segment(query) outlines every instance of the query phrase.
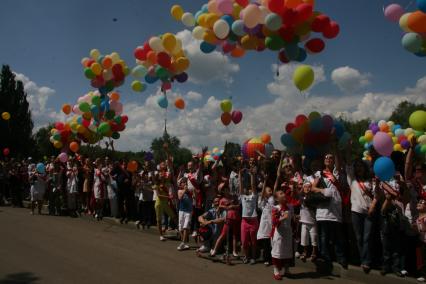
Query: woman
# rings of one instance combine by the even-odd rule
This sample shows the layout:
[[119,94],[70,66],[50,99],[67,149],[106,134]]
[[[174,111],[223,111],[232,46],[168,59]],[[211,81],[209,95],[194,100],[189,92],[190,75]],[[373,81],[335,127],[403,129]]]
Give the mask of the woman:
[[155,189],[157,198],[156,200],[155,207],[157,226],[160,236],[160,241],[165,241],[164,232],[162,228],[162,217],[164,213],[176,223],[174,224],[178,224],[176,215],[172,208],[169,205],[169,200],[170,194],[169,196],[168,179],[163,176],[159,176],[158,179],[156,186],[155,184]]
[[45,173],[41,172],[39,172],[35,169],[30,173],[31,189],[30,191],[31,195],[31,215],[34,215],[34,211],[37,202],[38,211],[39,216],[40,215],[42,214],[42,210],[44,197],[46,191],[47,183],[47,177]]
[[84,178],[83,185],[83,199],[82,197],[83,203],[83,210],[88,213],[91,191],[91,184],[92,164],[90,158],[86,158],[82,169],[83,173],[83,180]]
[[75,160],[71,160],[68,165],[66,174],[67,178],[67,196],[68,212],[71,217],[77,217],[77,205],[78,183],[78,169]]
[[103,165],[101,160],[100,159],[96,159],[95,163],[94,180],[94,184],[93,189],[95,200],[95,218],[99,221],[102,219],[103,215],[103,209],[105,194],[105,184],[107,176],[106,175],[103,171]]

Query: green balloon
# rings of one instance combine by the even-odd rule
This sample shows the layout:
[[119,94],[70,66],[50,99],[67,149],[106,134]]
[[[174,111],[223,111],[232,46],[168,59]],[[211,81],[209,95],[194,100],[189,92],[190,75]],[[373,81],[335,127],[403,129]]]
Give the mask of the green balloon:
[[94,96],[92,99],[92,104],[95,105],[100,105],[101,101],[101,98],[98,96]]
[[120,138],[120,133],[116,132],[115,131],[112,135],[112,138],[116,140]]
[[107,82],[106,81],[105,87],[107,91],[108,92],[112,92],[110,91],[114,90],[115,87],[114,82],[115,81],[111,80]]
[[61,139],[61,135],[58,133],[57,133],[53,135],[53,139],[57,141],[59,141]]
[[160,78],[161,79],[165,79],[169,78],[169,74],[170,75],[168,71],[166,71],[168,70],[162,67],[159,67],[156,71],[156,76]]
[[87,102],[82,102],[81,104],[80,102],[79,108],[82,112],[87,113],[85,112],[89,112],[91,111],[90,106]]
[[285,43],[283,39],[280,36],[276,35],[272,35],[268,37],[266,37],[265,42],[266,47],[271,50],[276,51],[277,51],[284,47]]
[[425,131],[426,129],[426,111],[420,110],[419,110],[412,113],[409,118],[409,123],[412,128],[418,131]]
[[231,100],[227,99],[228,100],[223,100],[220,105],[221,108],[223,112],[225,112],[230,113],[232,110],[233,105],[232,104]]
[[114,110],[110,110],[105,113],[105,118],[109,119],[107,120],[112,120],[115,116],[115,112]]
[[84,71],[84,73],[87,79],[91,79],[90,80],[95,78],[96,76],[91,69],[92,68],[85,68]]
[[367,142],[364,136],[362,136],[359,138],[359,142],[362,146],[363,145]]
[[114,121],[118,124],[121,124],[122,120],[121,116],[116,116],[118,117],[115,117]]
[[110,125],[108,123],[104,122],[100,124],[98,128],[98,132],[102,134],[105,134],[110,131]]

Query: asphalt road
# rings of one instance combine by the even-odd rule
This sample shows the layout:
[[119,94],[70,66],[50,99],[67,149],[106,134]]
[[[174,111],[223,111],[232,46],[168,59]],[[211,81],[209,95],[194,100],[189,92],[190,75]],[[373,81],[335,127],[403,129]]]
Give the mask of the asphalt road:
[[[90,218],[76,218],[30,215],[28,210],[5,207],[0,207],[0,284],[9,283],[162,283],[222,283],[278,283],[272,279],[272,267],[266,268],[262,263],[254,266],[246,265],[237,260],[232,266],[197,257],[194,250],[179,252],[175,249],[179,242],[171,240],[160,242],[155,230],[137,231],[128,225],[118,225],[105,222],[98,222]],[[294,279],[283,279],[285,283],[347,283],[361,283],[337,278],[321,276],[304,267],[296,267],[292,269]]]

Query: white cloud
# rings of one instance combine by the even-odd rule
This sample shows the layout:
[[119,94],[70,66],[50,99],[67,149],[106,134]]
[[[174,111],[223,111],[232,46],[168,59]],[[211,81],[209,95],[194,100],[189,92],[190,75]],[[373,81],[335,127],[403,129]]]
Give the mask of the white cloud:
[[44,86],[38,86],[35,82],[31,81],[28,77],[23,74],[19,73],[15,73],[15,78],[23,83],[24,89],[27,93],[27,97],[32,115],[35,130],[57,120],[63,120],[65,116],[61,112],[57,112],[53,109],[47,106],[48,100],[56,94],[56,91],[48,87]]
[[209,54],[204,54],[200,49],[200,41],[193,38],[191,33],[189,30],[185,30],[178,33],[177,37],[182,40],[183,47],[190,61],[190,67],[188,71],[189,79],[192,82],[196,84],[204,84],[218,81],[228,85],[233,84],[233,75],[238,72],[239,72],[240,68],[238,64],[232,63],[228,57],[217,51],[215,51]]
[[200,93],[192,91],[190,91],[185,95],[187,96],[185,96],[187,100],[192,101],[198,101],[202,99],[202,95]]
[[338,86],[341,91],[345,93],[351,93],[359,90],[369,85],[370,83],[370,74],[366,73],[362,73],[356,69],[347,66],[341,67],[332,71],[331,77],[334,84]]

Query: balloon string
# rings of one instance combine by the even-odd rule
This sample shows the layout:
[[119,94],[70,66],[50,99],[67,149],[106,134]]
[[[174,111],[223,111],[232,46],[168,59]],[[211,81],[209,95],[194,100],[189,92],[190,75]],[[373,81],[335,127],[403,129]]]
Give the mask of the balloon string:
[[411,5],[412,5],[414,1],[412,0],[412,2],[411,0],[405,8],[406,11]]

